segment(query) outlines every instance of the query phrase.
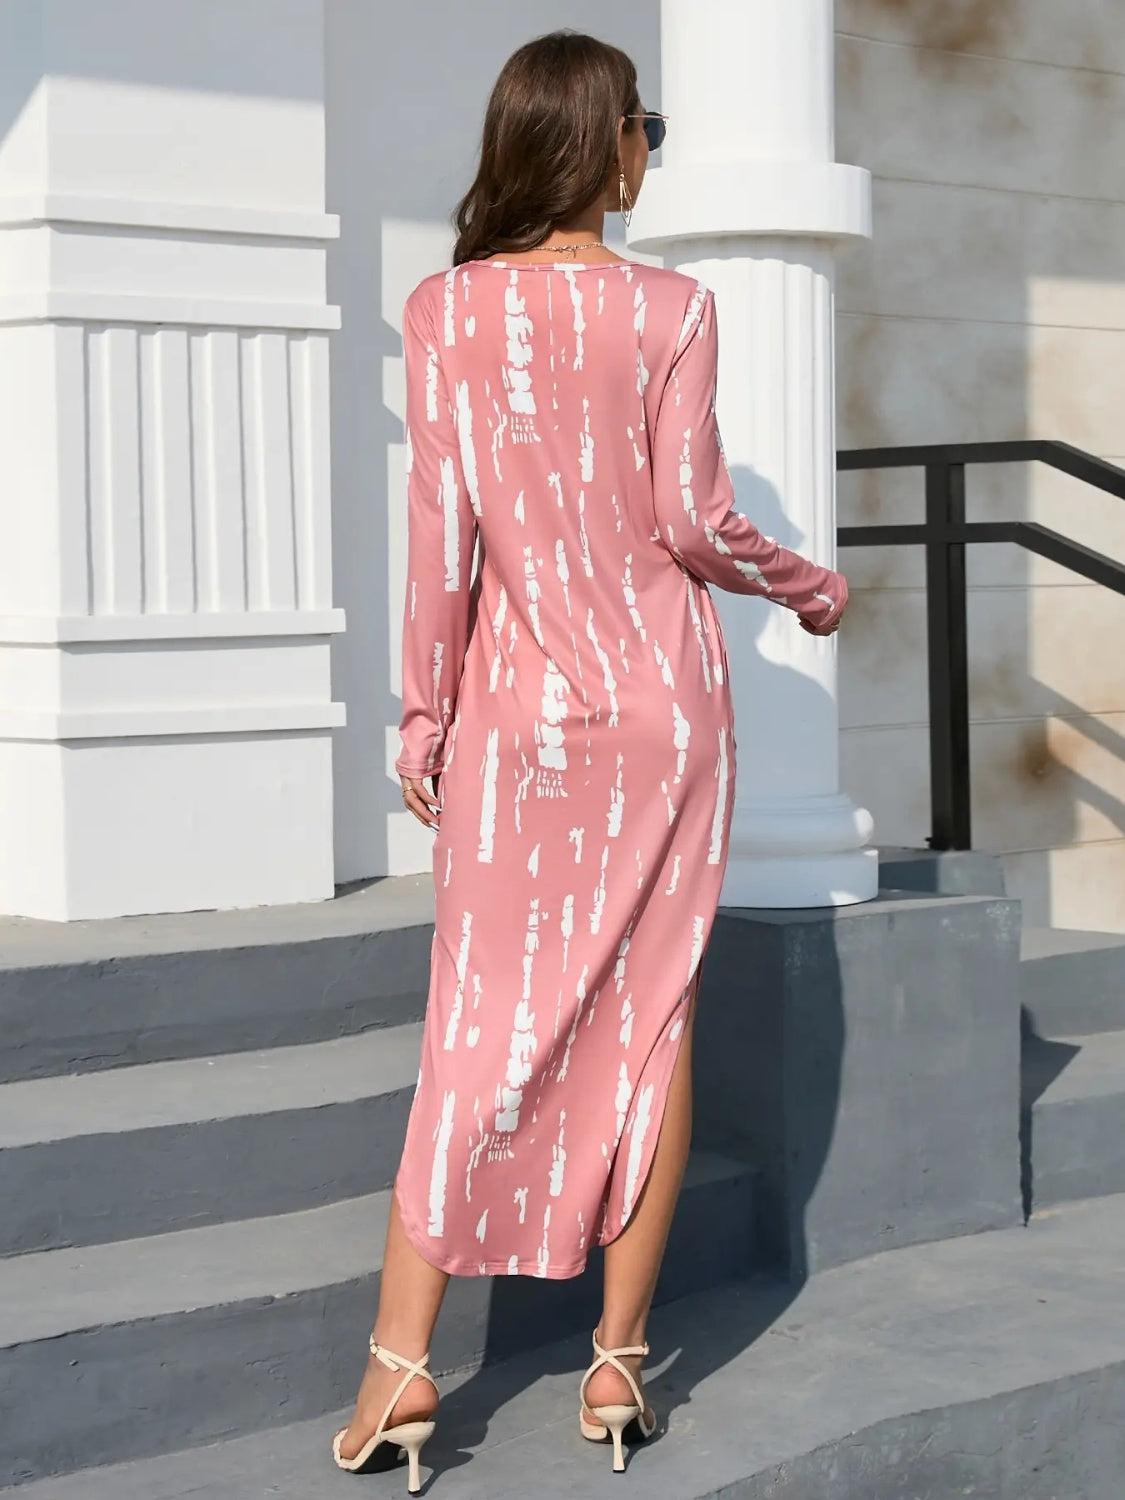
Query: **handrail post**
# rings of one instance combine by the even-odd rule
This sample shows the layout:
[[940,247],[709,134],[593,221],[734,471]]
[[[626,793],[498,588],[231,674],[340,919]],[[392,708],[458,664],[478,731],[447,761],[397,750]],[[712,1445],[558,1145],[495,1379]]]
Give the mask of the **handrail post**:
[[960,528],[965,522],[965,464],[939,461],[925,466],[927,599],[932,831],[928,841],[933,849],[971,849],[971,813],[967,617],[965,546]]

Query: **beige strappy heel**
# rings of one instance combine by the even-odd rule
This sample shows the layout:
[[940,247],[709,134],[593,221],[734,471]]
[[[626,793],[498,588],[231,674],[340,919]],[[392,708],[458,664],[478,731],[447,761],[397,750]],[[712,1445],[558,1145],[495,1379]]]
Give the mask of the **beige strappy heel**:
[[333,1440],[332,1451],[337,1466],[347,1471],[366,1474],[386,1470],[396,1465],[405,1449],[409,1462],[408,1490],[412,1495],[421,1489],[419,1462],[420,1450],[436,1428],[434,1419],[401,1423],[389,1428],[385,1425],[397,1402],[413,1378],[420,1376],[438,1388],[436,1382],[426,1366],[429,1358],[428,1352],[416,1363],[377,1343],[373,1334],[368,1342],[371,1353],[391,1370],[406,1370],[405,1375],[388,1402],[376,1431],[353,1458],[345,1459],[340,1455],[340,1446],[346,1427],[337,1432]]
[[[649,1345],[604,1349],[599,1345],[596,1330],[592,1338],[595,1357],[580,1383],[580,1430],[583,1437],[593,1441],[603,1441],[610,1435],[613,1441],[613,1470],[620,1473],[625,1467],[622,1440],[625,1435],[632,1441],[650,1437],[656,1428],[656,1412],[647,1407],[642,1393],[632,1374],[618,1357],[628,1355],[649,1355]],[[588,1422],[585,1416],[585,1393],[588,1382],[596,1370],[606,1363],[612,1365],[625,1378],[635,1398],[633,1404],[612,1404],[589,1408],[598,1422]]]

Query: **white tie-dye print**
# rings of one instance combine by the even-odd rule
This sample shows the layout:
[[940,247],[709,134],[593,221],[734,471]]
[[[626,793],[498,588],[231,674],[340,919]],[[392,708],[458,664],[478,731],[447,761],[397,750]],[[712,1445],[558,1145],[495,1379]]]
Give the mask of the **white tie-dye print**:
[[462,1013],[468,964],[473,916],[470,911],[464,911],[462,918],[461,941],[457,961],[457,983],[445,1035],[444,1046],[447,1051],[453,1050]]
[[567,680],[553,660],[548,658],[544,670],[540,720],[536,720],[535,731],[540,771],[537,786],[540,795],[567,795],[565,780],[567,761],[565,745],[565,723],[568,713],[567,701],[568,685]]
[[444,1092],[440,1118],[436,1132],[429,1184],[429,1218],[428,1233],[432,1236],[439,1236],[443,1233],[448,1171],[448,1155],[452,1132],[456,1098],[456,1092],[451,1089]]
[[580,439],[579,471],[581,480],[584,484],[592,482],[594,475],[594,443],[591,431],[589,399],[583,397],[583,427]]
[[566,1151],[564,1145],[566,1112],[564,1108],[559,1115],[559,1126],[557,1139],[552,1149],[552,1159],[549,1177],[549,1191],[552,1197],[559,1197],[563,1190],[565,1177]]
[[456,414],[460,456],[471,506],[475,516],[480,517],[480,505],[475,448],[473,442],[473,420],[468,381],[458,381],[456,388]]
[[426,279],[409,298],[404,317],[409,544],[403,642],[402,775],[441,774],[434,858],[436,917],[421,1063],[395,1192],[406,1232],[423,1257],[453,1273],[571,1276],[629,1220],[651,1163],[686,1012],[713,923],[727,855],[737,756],[721,629],[708,584],[766,597],[823,629],[846,603],[846,580],[782,548],[736,510],[714,418],[716,343],[713,297],[694,280],[661,268],[629,265],[516,267],[495,260]]
[[635,1200],[646,1134],[651,1121],[654,1087],[653,1083],[648,1083],[641,1089],[630,1133],[623,1201],[623,1211],[626,1216],[631,1212]]
[[[438,399],[437,395],[439,366],[437,349],[432,344],[427,346],[426,385],[426,414],[428,422],[436,422],[439,416]],[[407,474],[413,471],[413,445],[408,431],[407,438]]]
[[517,419],[513,423],[513,438],[517,441],[528,438],[533,430],[527,420],[533,417],[537,411],[529,368],[533,354],[531,340],[534,325],[526,312],[526,303],[518,291],[518,273],[514,273],[507,289],[505,303],[505,321],[508,363],[502,367],[502,380],[507,391],[510,409]]
[[455,318],[455,295],[454,288],[455,270],[451,269],[443,278],[443,309],[444,343],[448,348],[456,343]]

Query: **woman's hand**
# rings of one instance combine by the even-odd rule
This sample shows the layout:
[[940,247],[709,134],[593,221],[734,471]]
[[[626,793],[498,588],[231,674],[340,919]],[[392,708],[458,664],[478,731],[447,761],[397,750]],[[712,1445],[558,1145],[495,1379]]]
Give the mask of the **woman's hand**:
[[402,777],[401,782],[405,807],[426,827],[435,830],[439,827],[437,816],[439,805],[436,794],[437,776],[431,778],[434,790],[428,791],[422,779]]
[[802,617],[799,621],[800,626],[809,633],[818,636],[829,636],[837,630],[846,610],[847,605],[827,627],[818,627],[811,624]]
[[816,636],[829,636],[836,631],[847,609],[849,600],[846,578],[840,573],[839,580],[844,590],[844,602],[837,615],[828,624],[815,625],[810,623],[803,617],[799,617],[799,623],[807,632]]

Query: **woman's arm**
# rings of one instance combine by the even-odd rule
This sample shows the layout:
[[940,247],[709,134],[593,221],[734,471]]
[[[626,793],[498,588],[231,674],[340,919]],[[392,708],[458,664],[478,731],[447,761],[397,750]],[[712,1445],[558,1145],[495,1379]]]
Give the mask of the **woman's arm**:
[[703,296],[697,316],[688,323],[675,356],[656,420],[653,444],[654,505],[659,538],[690,572],[728,591],[763,595],[798,614],[806,628],[816,634],[829,634],[847,602],[848,590],[844,574],[814,563],[762,534],[746,515],[734,509],[734,489],[723,452],[715,414],[717,371],[717,329],[713,294],[709,289]]
[[407,464],[408,562],[403,627],[401,753],[394,766],[402,777],[419,778],[434,775],[443,768],[445,740],[453,715],[476,604],[471,579],[477,524],[464,479],[454,412],[439,360],[439,346],[426,282],[407,299],[403,320],[406,397],[405,414]]

